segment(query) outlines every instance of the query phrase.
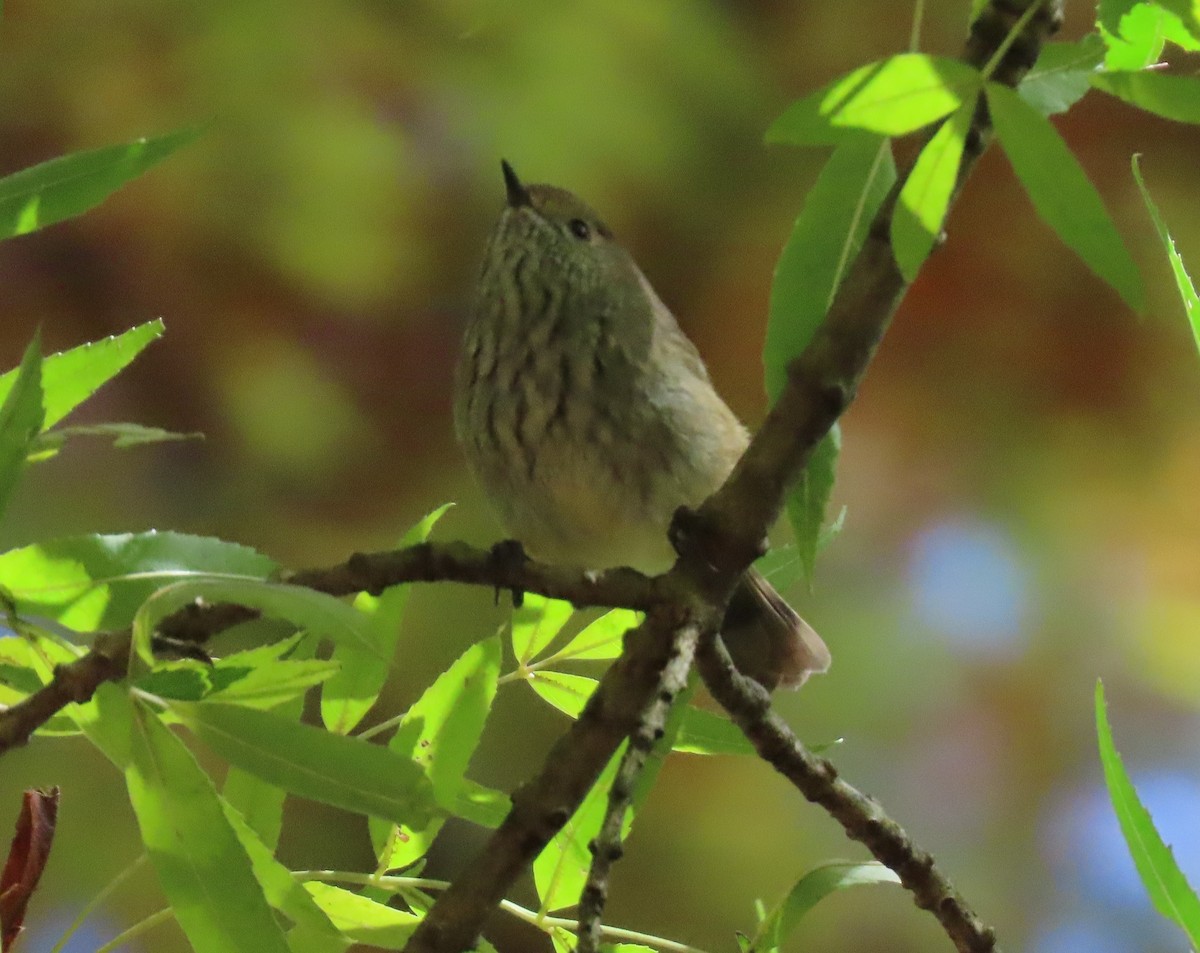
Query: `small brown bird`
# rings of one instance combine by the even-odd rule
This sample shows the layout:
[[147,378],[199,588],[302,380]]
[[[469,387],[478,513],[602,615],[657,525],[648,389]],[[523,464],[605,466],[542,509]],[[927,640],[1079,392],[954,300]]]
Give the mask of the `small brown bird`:
[[[539,559],[595,567],[628,565],[651,573],[666,570],[674,558],[666,533],[674,511],[681,505],[697,506],[722,483],[749,442],[746,430],[714,390],[700,356],[635,263],[595,212],[571,192],[548,185],[524,185],[505,161],[506,204],[489,240],[456,375],[454,416],[457,440],[505,529]],[[831,657],[824,642],[753,568],[735,590],[721,632],[738,668],[768,688],[800,686],[810,673],[826,671]]]

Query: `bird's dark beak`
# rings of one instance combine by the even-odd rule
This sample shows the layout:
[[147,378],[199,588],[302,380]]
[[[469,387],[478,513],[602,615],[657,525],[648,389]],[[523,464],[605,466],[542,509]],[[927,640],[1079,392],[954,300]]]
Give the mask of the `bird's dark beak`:
[[505,159],[501,163],[505,182],[508,205],[513,208],[532,205],[530,192],[520,181],[512,167]]

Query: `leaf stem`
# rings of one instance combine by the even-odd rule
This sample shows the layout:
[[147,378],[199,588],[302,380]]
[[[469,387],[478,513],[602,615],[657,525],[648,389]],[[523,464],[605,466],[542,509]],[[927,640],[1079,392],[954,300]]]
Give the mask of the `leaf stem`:
[[[397,892],[405,888],[432,891],[446,890],[450,882],[417,877],[393,876],[376,876],[355,872],[331,870],[304,870],[292,872],[298,881],[312,880],[326,882],[334,881],[365,886],[372,886]],[[602,933],[606,938],[644,944],[669,953],[706,953],[702,949],[653,935],[611,926],[602,926]],[[514,916],[549,933],[551,929],[561,928],[573,931],[578,928],[578,920],[543,915],[506,899],[500,901],[499,907]]]

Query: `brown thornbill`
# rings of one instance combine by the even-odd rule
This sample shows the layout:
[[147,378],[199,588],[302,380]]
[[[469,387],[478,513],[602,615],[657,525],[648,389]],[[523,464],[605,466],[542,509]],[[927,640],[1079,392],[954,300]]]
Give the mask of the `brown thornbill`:
[[[624,564],[653,573],[669,567],[673,554],[667,538],[668,523],[679,505],[698,505],[722,483],[749,442],[747,432],[715,391],[700,356],[626,250],[589,206],[567,190],[547,185],[524,185],[505,161],[506,203],[488,243],[456,374],[454,418],[458,442],[505,529],[539,559],[599,568]],[[810,673],[826,671],[831,657],[824,643],[759,573],[751,569],[735,591],[721,632],[738,668],[768,688],[800,686]]]

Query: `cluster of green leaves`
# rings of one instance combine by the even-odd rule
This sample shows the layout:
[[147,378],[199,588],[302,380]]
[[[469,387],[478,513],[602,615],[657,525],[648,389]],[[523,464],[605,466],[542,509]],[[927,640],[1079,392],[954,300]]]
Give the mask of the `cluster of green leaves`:
[[[27,546],[0,555],[0,574],[12,634],[0,639],[0,701],[11,705],[34,691],[87,649],[78,633],[130,627],[134,637],[127,680],[103,685],[91,701],[70,706],[39,730],[39,736],[86,735],[125,777],[129,798],[170,909],[196,950],[340,951],[357,941],[388,949],[401,947],[429,904],[426,890],[439,886],[417,876],[435,836],[450,817],[488,828],[500,823],[509,807],[507,795],[472,781],[466,773],[500,686],[524,683],[554,707],[576,717],[595,685],[595,678],[560,670],[563,663],[612,660],[620,653],[624,633],[639,620],[629,611],[615,610],[566,636],[571,605],[530,595],[513,615],[508,637],[515,668],[501,675],[502,647],[499,635],[472,645],[401,715],[362,730],[389,673],[408,587],[403,585],[346,602],[311,590],[272,582],[275,564],[257,552],[232,543],[170,532],[113,536],[86,536]],[[375,870],[321,875],[360,885],[352,890],[287,870],[274,857],[287,795],[316,800],[366,817],[376,855]],[[206,663],[156,658],[152,645],[154,629],[167,614],[198,599],[247,605],[295,631]],[[591,859],[588,848],[606,809],[607,785],[601,782],[533,865],[539,910],[522,912],[564,943],[565,922],[549,915],[577,902]],[[729,721],[690,705],[679,707],[634,796],[634,811],[642,803],[668,750],[702,753],[753,753]],[[230,766],[221,786],[204,769],[173,727],[182,729]],[[112,364],[126,335],[86,351],[93,362]],[[445,506],[418,522],[402,542],[424,542]],[[318,692],[323,728],[300,720],[308,692]],[[772,938],[794,925],[796,914],[770,928]],[[326,659],[317,656],[322,640],[334,646]],[[388,904],[393,894],[405,901],[406,911]],[[49,368],[79,352],[48,358]],[[616,756],[604,774],[611,781]]]
[[[236,543],[169,532],[69,537],[0,553],[0,592],[8,625],[0,630],[0,706],[16,705],[53,678],[56,667],[80,658],[92,633],[130,629],[133,647],[126,681],[102,685],[91,701],[69,706],[37,731],[41,737],[85,736],[122,772],[144,841],[173,914],[197,950],[342,950],[355,941],[398,949],[428,906],[427,881],[387,874],[420,866],[441,826],[450,818],[495,828],[509,808],[507,795],[469,780],[467,769],[500,685],[524,683],[558,710],[577,717],[597,681],[560,668],[565,663],[613,660],[637,614],[617,609],[564,637],[572,606],[531,595],[514,611],[509,638],[515,669],[502,677],[499,636],[474,644],[402,715],[361,731],[362,722],[379,698],[394,657],[408,586],[396,586],[377,596],[361,593],[350,603],[304,588],[271,581],[277,567],[268,557]],[[7,501],[23,470],[49,458],[75,430],[59,422],[163,332],[155,320],[110,338],[42,359],[35,336],[20,367],[0,377],[0,506]],[[296,876],[275,859],[286,796],[307,797],[366,817],[378,864],[372,872],[343,872],[357,890]],[[290,628],[284,637],[264,625],[264,643],[211,661],[163,660],[154,652],[154,634],[163,617],[194,601],[240,603]],[[600,783],[533,866],[540,909],[524,912],[564,943],[565,922],[549,915],[578,901],[590,861],[588,845],[603,819],[608,784]],[[640,807],[667,752],[751,754],[752,747],[728,720],[691,705],[680,706],[633,799]],[[229,765],[220,787],[173,728],[181,728]],[[158,433],[129,423],[88,428],[133,443]],[[401,546],[425,541],[447,506],[427,515],[402,538]],[[796,560],[778,551],[761,567],[783,585]],[[305,696],[317,692],[323,728],[302,723]],[[408,910],[387,905],[389,894],[400,894]],[[326,658],[318,656],[321,642],[333,645]],[[386,745],[370,739],[388,733]]]
[[[1153,70],[1168,41],[1192,52],[1200,48],[1200,25],[1194,5],[1186,0],[1101,0],[1093,32],[1078,41],[1047,44],[1038,61],[1015,91],[991,80],[1004,50],[980,71],[956,60],[914,52],[902,53],[857,69],[791,105],[767,131],[767,142],[804,146],[833,146],[835,150],[808,197],[776,269],[764,357],[768,396],[774,401],[785,382],[787,366],[811,340],[864,237],[866,228],[897,182],[890,140],[919,133],[928,135],[913,168],[899,192],[891,222],[891,246],[902,275],[911,282],[937,242],[956,187],[971,119],[986,104],[1000,145],[1040,216],[1134,311],[1142,311],[1144,296],[1140,274],[1101,198],[1047,117],[1067,111],[1093,88],[1160,117],[1200,124],[1200,78]],[[836,428],[817,449],[788,507],[804,567],[810,576],[817,552],[830,533],[824,523],[840,444]],[[1156,213],[1194,330],[1198,327],[1196,297]]]

